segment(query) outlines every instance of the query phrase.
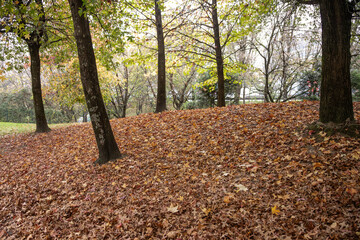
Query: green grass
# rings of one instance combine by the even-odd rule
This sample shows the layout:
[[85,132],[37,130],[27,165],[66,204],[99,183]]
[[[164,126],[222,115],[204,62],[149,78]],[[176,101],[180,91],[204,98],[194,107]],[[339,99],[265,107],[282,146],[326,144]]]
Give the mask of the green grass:
[[[21,123],[1,122],[0,123],[0,136],[3,135],[13,134],[26,133],[34,132],[36,128],[36,124]],[[49,127],[52,128],[56,128],[73,124],[74,123],[65,123],[63,124],[50,124]]]

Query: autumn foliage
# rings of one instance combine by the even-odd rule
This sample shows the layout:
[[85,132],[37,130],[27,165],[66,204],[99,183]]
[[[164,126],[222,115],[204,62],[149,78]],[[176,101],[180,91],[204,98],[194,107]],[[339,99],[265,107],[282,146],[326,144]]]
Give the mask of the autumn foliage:
[[[111,121],[117,142],[124,157],[116,161],[100,166],[92,165],[98,155],[95,140],[90,124],[83,124],[54,130],[49,133],[0,137],[0,239],[358,239],[360,235],[360,140],[337,134],[330,137],[321,132],[315,135],[305,127],[318,118],[318,103],[305,101],[279,104],[256,104],[199,110],[166,112],[159,114],[148,114]],[[360,117],[360,103],[355,103],[356,119]]]

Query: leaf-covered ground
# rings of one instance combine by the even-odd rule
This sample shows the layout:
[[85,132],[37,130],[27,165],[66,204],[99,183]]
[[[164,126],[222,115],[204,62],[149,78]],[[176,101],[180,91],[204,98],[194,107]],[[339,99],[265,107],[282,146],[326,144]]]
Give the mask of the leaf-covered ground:
[[[91,126],[87,124],[58,129],[46,134],[7,136],[0,138],[0,239],[359,239],[360,233],[360,140],[337,135],[330,137],[315,137],[305,130],[305,126],[318,118],[318,102],[293,102],[282,104],[259,104],[200,110],[167,112],[160,114],[149,114],[111,121],[116,138],[124,157],[116,162],[100,166],[92,165],[98,155]],[[355,103],[356,119],[360,119],[360,104]]]

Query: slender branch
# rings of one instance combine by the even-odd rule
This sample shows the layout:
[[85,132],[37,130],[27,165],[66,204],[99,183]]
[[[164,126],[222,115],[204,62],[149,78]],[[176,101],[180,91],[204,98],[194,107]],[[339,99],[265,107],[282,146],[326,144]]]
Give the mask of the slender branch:
[[190,39],[195,41],[206,46],[210,48],[215,49],[214,46],[211,45],[196,38],[181,32],[176,32],[183,36]]
[[314,5],[319,4],[319,0],[296,0],[297,2],[297,3],[301,4]]

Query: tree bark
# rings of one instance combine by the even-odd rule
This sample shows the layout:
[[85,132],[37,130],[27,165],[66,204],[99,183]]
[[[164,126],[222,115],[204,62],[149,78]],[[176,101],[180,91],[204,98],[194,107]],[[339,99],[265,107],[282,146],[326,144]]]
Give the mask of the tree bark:
[[350,48],[351,22],[352,14],[349,10],[348,2],[344,0],[320,0],[320,7],[322,26],[322,77],[320,103],[320,121],[324,123],[330,122],[339,123],[343,123],[348,120],[354,121],[354,117],[352,100],[350,74]]
[[84,9],[83,0],[69,0],[74,26],[74,34],[77,45],[80,69],[81,80],[87,105],[96,139],[99,152],[99,157],[95,163],[99,164],[103,164],[121,157],[121,154],[117,145],[113,134],[100,89],[97,70],[96,62],[92,44],[92,42],[88,20],[85,18],[84,13],[80,15],[78,10]]
[[84,111],[83,114],[83,121],[85,124],[88,120],[87,113],[88,115],[87,111]]
[[159,0],[155,0],[155,8],[156,28],[157,32],[158,52],[158,78],[157,99],[156,108],[155,113],[161,112],[166,110],[166,78],[165,57],[165,46],[163,29],[162,22],[161,10],[159,6]]
[[246,83],[244,78],[243,85],[243,104],[247,103],[246,102]]
[[48,126],[45,114],[41,86],[41,74],[40,49],[40,44],[33,42],[27,42],[30,55],[31,63],[31,78],[33,98],[35,114],[36,126],[36,133],[48,132],[52,130]]
[[124,94],[122,95],[123,97],[122,114],[122,116],[120,117],[124,118],[126,117],[126,113],[129,97],[129,71],[127,66],[125,64],[124,66],[124,71],[125,81]]
[[216,55],[217,71],[218,81],[217,106],[219,107],[223,107],[226,105],[225,100],[225,82],[223,64],[222,50],[220,40],[220,34],[218,18],[217,9],[217,2],[216,0],[212,0],[212,17],[214,36],[215,49]]
[[239,105],[240,103],[240,96],[242,85],[243,84],[239,85],[241,84],[237,84],[235,90],[234,102],[232,103],[235,105]]
[[264,94],[264,98],[266,103],[271,102],[273,102],[271,96],[269,89],[269,75],[267,72],[265,75],[265,79]]

